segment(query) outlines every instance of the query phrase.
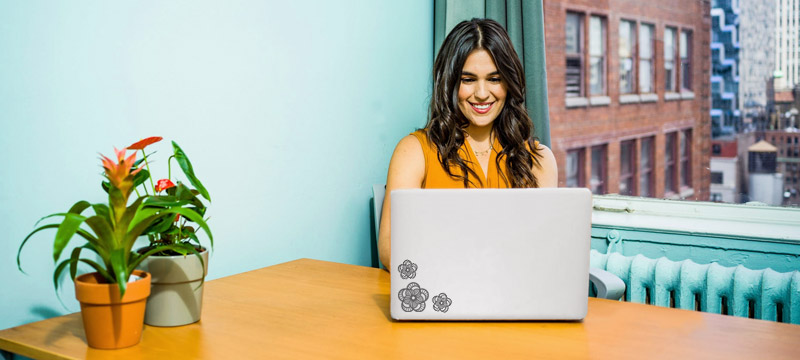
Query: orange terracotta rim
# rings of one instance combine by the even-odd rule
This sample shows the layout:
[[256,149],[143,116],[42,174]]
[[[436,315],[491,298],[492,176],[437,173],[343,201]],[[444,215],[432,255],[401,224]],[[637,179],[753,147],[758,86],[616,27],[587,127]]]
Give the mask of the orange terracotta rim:
[[124,297],[120,298],[118,285],[106,283],[104,278],[98,273],[89,273],[78,276],[75,280],[76,292],[76,297],[79,302],[90,304],[104,304],[127,303],[139,301],[146,298],[150,295],[151,274],[140,270],[135,270],[132,274],[140,277],[139,280],[127,283]]

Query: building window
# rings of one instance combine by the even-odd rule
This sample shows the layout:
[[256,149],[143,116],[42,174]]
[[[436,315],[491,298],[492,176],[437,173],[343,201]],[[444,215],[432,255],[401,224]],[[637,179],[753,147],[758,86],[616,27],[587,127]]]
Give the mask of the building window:
[[651,93],[655,92],[653,87],[654,81],[654,73],[653,69],[654,59],[653,60],[654,48],[653,36],[654,34],[654,25],[640,24],[639,29],[639,93]]
[[585,187],[585,182],[583,174],[584,172],[584,149],[575,149],[567,151],[566,172],[566,187]]
[[666,134],[665,151],[665,193],[677,192],[676,183],[677,168],[676,161],[676,142],[677,132]]
[[566,40],[565,38],[566,50],[566,97],[579,97],[584,96],[583,85],[583,21],[583,16],[580,14],[568,12],[566,16],[565,28]]
[[712,144],[712,155],[720,155],[721,153],[721,145],[719,144]]
[[711,193],[710,196],[710,201],[715,202],[722,202],[722,194],[718,193]]
[[606,167],[607,169],[606,145],[601,145],[592,147],[591,152],[591,173],[590,186],[593,194],[606,194],[606,180],[607,176]]
[[589,33],[590,83],[590,95],[605,95],[606,93],[606,31],[606,23],[604,18],[597,16],[590,17]]
[[641,196],[648,197],[653,196],[652,186],[653,182],[653,155],[654,137],[641,138],[639,180],[639,195]]
[[712,171],[711,174],[711,183],[714,184],[723,184],[723,174],[722,172]]
[[679,45],[680,49],[681,74],[682,82],[682,89],[687,90],[691,90],[692,88],[691,54],[692,44],[692,32],[683,29],[681,32]]
[[666,27],[664,35],[664,57],[665,79],[665,90],[668,92],[676,92],[676,71],[675,66],[676,46],[675,48],[676,40],[676,29],[671,27]]
[[619,194],[624,195],[634,195],[634,176],[635,160],[634,156],[635,152],[635,142],[631,140],[622,142],[620,148],[620,171],[619,190]]
[[635,29],[636,27],[634,22],[622,20],[620,21],[619,36],[619,53],[620,69],[619,73],[620,81],[620,93],[632,93],[634,90],[634,76],[635,72],[634,51],[634,47],[636,39]]
[[681,170],[680,179],[680,187],[692,187],[691,168],[691,154],[692,142],[691,129],[680,132],[680,172]]

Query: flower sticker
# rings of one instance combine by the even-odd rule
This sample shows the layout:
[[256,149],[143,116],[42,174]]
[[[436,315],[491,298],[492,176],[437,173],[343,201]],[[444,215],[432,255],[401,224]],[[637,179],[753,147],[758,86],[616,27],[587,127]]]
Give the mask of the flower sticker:
[[405,260],[403,263],[398,266],[398,270],[400,275],[402,279],[411,279],[415,278],[418,266],[409,260]]
[[400,290],[398,297],[401,301],[401,307],[403,311],[408,312],[414,311],[421,312],[425,309],[425,302],[428,298],[429,294],[427,290],[423,289],[416,282],[412,282],[405,288]]
[[168,179],[161,179],[156,182],[155,190],[156,192],[160,192],[170,188],[175,187],[175,184],[173,183]]
[[441,293],[437,296],[434,296],[432,300],[434,310],[445,313],[448,311],[449,307],[452,303],[452,299],[448,298],[445,293]]

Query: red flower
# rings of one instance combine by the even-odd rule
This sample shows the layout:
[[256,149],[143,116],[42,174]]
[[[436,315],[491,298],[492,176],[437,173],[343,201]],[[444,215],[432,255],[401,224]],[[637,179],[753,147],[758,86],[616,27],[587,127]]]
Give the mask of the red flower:
[[168,179],[161,179],[157,181],[155,188],[156,192],[160,192],[170,188],[175,187],[175,184],[173,183]]
[[143,139],[129,146],[128,145],[128,149],[133,150],[142,150],[147,146],[162,140],[164,138],[160,137],[149,137],[144,139]]
[[174,217],[174,222],[180,221],[179,220],[181,216],[180,214],[176,214],[175,219]]

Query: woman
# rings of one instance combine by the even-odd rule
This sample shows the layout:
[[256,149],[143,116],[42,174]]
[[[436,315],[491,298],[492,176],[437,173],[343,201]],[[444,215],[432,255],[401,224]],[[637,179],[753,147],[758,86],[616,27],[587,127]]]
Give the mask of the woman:
[[[533,126],[525,108],[525,80],[523,68],[504,28],[495,21],[487,19],[474,19],[457,24],[445,39],[433,67],[434,86],[429,111],[429,119],[425,127],[403,138],[397,145],[390,163],[379,231],[379,245],[380,261],[390,270],[390,194],[392,190],[420,188],[524,188],[557,186],[557,166],[551,150],[533,139]],[[476,211],[491,211],[496,209],[476,209]]]

